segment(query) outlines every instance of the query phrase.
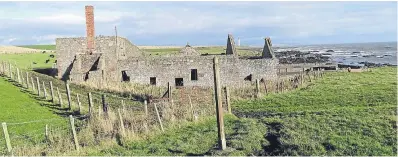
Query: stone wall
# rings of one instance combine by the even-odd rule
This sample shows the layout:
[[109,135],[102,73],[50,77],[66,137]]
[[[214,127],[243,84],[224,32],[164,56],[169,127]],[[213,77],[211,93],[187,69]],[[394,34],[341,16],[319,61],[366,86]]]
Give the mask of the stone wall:
[[[140,57],[136,58],[130,58],[126,60],[118,62],[119,75],[119,79],[122,80],[121,71],[125,71],[130,78],[130,82],[145,84],[150,84],[150,77],[156,77],[156,86],[166,86],[169,81],[175,87],[175,78],[183,78],[184,86],[213,86],[213,60],[214,56],[170,56],[168,57],[148,57],[144,58]],[[276,66],[278,63],[278,59],[240,59],[237,57],[230,55],[218,55],[220,64],[221,84],[231,86],[244,86],[250,84],[252,81],[245,81],[245,78],[252,74],[251,80],[254,82],[257,79],[263,78],[268,80],[272,79],[276,79],[277,75],[276,70]],[[191,80],[191,69],[197,69],[198,76],[198,80]]]
[[[98,54],[102,54],[102,58],[104,59],[105,65],[103,70],[106,71],[109,79],[116,79],[115,75],[118,75],[115,73],[117,70],[117,63],[119,59],[123,60],[129,57],[138,57],[143,55],[142,51],[141,51],[134,45],[126,39],[121,37],[107,36],[100,36],[95,38],[95,48],[92,55]],[[56,41],[57,64],[58,72],[58,77],[64,79],[68,79],[69,72],[73,69],[73,64],[76,54],[85,55],[90,55],[86,54],[87,50],[87,42],[85,37],[81,37],[79,38],[57,38]],[[79,66],[74,67],[90,67],[93,62],[86,62],[82,61]],[[85,73],[89,71],[81,71],[83,73]],[[81,70],[73,70],[75,71],[79,71]]]

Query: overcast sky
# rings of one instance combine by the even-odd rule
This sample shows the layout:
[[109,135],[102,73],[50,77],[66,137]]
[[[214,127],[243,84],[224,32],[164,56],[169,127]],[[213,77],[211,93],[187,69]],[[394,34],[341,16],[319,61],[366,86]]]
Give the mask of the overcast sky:
[[114,35],[114,26],[118,27],[118,35],[128,38],[132,43],[139,45],[184,45],[187,41],[192,45],[226,45],[227,34],[232,33],[235,39],[240,38],[242,45],[262,45],[264,42],[263,38],[267,36],[271,37],[273,44],[310,44],[343,43],[374,42],[397,41],[397,2],[0,2],[0,45],[54,44],[57,37],[72,37],[85,36],[85,18],[84,5],[94,5],[95,25],[96,35]]

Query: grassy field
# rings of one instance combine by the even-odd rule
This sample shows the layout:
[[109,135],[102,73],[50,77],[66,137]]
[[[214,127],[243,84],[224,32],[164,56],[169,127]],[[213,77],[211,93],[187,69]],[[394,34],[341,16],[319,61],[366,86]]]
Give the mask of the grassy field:
[[22,47],[35,49],[46,50],[54,50],[56,49],[56,45],[21,45],[17,47]]
[[225,116],[226,121],[227,151],[216,151],[217,139],[215,119],[208,119],[202,122],[185,126],[168,131],[164,134],[156,136],[140,141],[135,141],[122,146],[102,149],[88,150],[87,155],[306,155],[359,155],[363,156],[378,155],[397,155],[397,118],[396,105],[397,101],[396,80],[396,68],[388,67],[384,68],[372,69],[372,72],[356,73],[349,73],[337,72],[328,74],[328,76],[313,83],[308,87],[286,93],[269,95],[259,100],[242,101],[234,102],[233,111],[239,118],[231,116]]
[[[50,128],[48,129],[53,129],[62,127],[63,128],[68,126],[67,119],[59,116],[51,111],[46,105],[49,105],[49,102],[41,99],[33,95],[28,91],[24,90],[13,85],[13,82],[3,77],[0,77],[0,108],[1,112],[0,117],[0,122],[6,122],[8,125],[8,130],[12,144],[12,145],[22,147],[26,146],[27,147],[34,145],[40,145],[43,140],[44,142],[44,133],[46,123]],[[3,132],[0,136],[0,154],[5,154],[5,145],[4,136]]]
[[[55,58],[55,53],[45,52],[47,53],[35,53],[15,54],[0,54],[0,61],[8,61],[12,63],[17,63],[15,64],[19,65],[19,68],[27,69],[40,68],[51,68],[56,59]],[[51,55],[54,55],[54,58],[51,57]],[[47,59],[49,61],[46,63]]]
[[224,115],[225,128],[228,150],[222,151],[217,150],[218,147],[217,142],[217,128],[216,121],[214,117],[205,118],[198,122],[190,122],[179,127],[175,127],[168,130],[163,134],[161,134],[144,139],[130,142],[123,146],[115,146],[111,148],[88,149],[86,155],[121,155],[150,156],[157,155],[155,156],[185,155],[192,156],[215,155],[220,155],[224,156],[228,155],[239,156],[250,154],[254,151],[262,151],[262,145],[267,145],[268,141],[264,139],[263,134],[266,129],[264,125],[252,119],[238,118],[232,115]]
[[261,100],[247,101],[242,101],[235,103],[233,107],[236,114],[242,116],[254,118],[264,122],[275,130],[274,136],[279,138],[276,142],[276,149],[269,153],[269,155],[359,155],[363,156],[374,155],[394,155],[397,151],[397,105],[397,95],[396,68],[387,67],[387,68],[372,69],[372,72],[356,73],[332,73],[326,78],[319,80],[309,87],[299,90],[277,95],[270,95]]

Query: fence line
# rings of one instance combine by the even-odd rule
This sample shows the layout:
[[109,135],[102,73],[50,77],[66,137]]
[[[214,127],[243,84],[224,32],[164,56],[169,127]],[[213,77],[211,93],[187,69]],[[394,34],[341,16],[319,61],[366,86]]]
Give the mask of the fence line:
[[[141,130],[147,132],[149,128],[161,129],[164,132],[164,127],[175,123],[174,116],[178,117],[178,120],[188,120],[195,121],[198,116],[210,115],[214,115],[216,109],[213,107],[214,101],[214,96],[210,89],[187,89],[188,93],[185,88],[179,89],[172,89],[169,84],[166,91],[167,97],[163,98],[149,98],[147,104],[141,102],[139,106],[131,105],[122,105],[128,102],[137,102],[126,98],[113,95],[111,93],[90,91],[84,94],[80,92],[86,89],[75,90],[71,89],[68,93],[59,83],[54,82],[54,87],[60,90],[62,95],[70,95],[70,102],[69,108],[76,108],[80,103],[72,100],[72,95],[76,94],[82,96],[86,96],[89,92],[92,93],[93,103],[92,110],[93,114],[89,113],[76,116],[70,115],[69,119],[77,119],[82,118],[88,121],[87,125],[107,125],[99,123],[97,124],[90,123],[91,119],[113,124],[120,128],[124,137],[128,131]],[[254,84],[241,91],[248,90],[245,94],[249,95],[254,98],[261,98],[260,94],[265,95],[274,92],[282,93],[287,91],[293,89],[303,86],[306,81],[313,82],[311,81],[323,76],[322,72],[318,71],[312,71],[308,72],[302,72],[298,75],[291,76],[277,80],[270,81],[264,80],[256,80]],[[43,84],[43,89],[40,88],[39,76],[36,74],[31,74],[32,85],[30,91],[34,94],[41,96],[41,90],[47,96],[45,82],[51,82],[46,79],[40,78]],[[219,96],[221,111],[220,113],[227,112],[231,112],[231,107],[229,103],[231,96],[236,97],[236,89],[229,87],[230,92],[224,93],[229,96]],[[88,127],[86,126],[75,126],[74,120],[70,120],[70,128],[61,128],[56,130],[65,130],[69,131],[73,134],[73,138],[75,145],[75,149],[79,151],[79,144],[77,135],[81,129]],[[65,119],[45,119],[7,124],[11,126],[41,122],[52,122]],[[6,73],[7,68],[3,68],[2,74],[9,76],[12,81],[19,78],[11,75],[19,75],[20,70],[16,73],[13,72],[10,64],[8,75]],[[90,106],[89,99],[82,98],[79,100],[87,100],[82,104],[82,108],[87,108],[84,106]],[[106,105],[101,106],[101,97],[106,95]],[[120,104],[111,108],[104,110],[104,107],[108,106],[110,102],[114,104]],[[35,83],[32,79],[36,76],[37,86],[37,91],[34,91]],[[118,98],[120,100],[112,101],[108,101],[109,97]],[[15,81],[15,84],[23,85],[25,82]],[[26,88],[29,89],[29,79],[27,79]],[[143,125],[144,129],[140,128],[136,124]],[[123,100],[130,100],[121,103],[120,99]],[[102,110],[97,110],[95,106],[98,106]],[[220,95],[225,92],[218,91]],[[40,129],[32,131],[40,132]],[[53,100],[57,97],[51,96]],[[16,137],[22,137],[17,135],[12,135]],[[122,109],[122,112],[115,112]],[[113,128],[113,125],[107,127]],[[98,115],[94,113],[98,111]],[[308,78],[302,76],[308,76]],[[99,113],[106,112],[103,114]],[[44,132],[44,127],[42,131]]]

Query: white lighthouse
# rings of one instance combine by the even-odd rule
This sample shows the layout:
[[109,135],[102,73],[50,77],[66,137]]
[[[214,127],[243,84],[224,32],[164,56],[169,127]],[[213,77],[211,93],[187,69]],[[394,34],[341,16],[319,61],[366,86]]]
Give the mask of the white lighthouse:
[[240,46],[240,38],[238,38],[237,46],[241,47]]

